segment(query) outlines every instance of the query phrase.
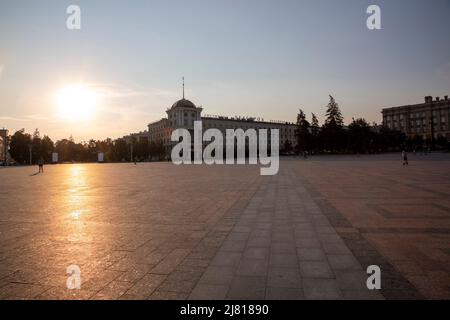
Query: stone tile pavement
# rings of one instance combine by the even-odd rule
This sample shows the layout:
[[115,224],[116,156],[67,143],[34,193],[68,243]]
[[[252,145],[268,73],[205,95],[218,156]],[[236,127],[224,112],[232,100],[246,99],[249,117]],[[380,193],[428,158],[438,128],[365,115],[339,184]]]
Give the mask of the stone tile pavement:
[[[174,166],[169,163],[137,164],[85,164],[46,166],[44,175],[31,176],[35,168],[0,168],[0,299],[352,299],[449,298],[450,214],[449,192],[450,157],[412,161],[410,168],[402,168],[399,161],[388,156],[374,156],[369,158],[359,157],[295,159],[282,161],[279,175],[272,177],[259,177],[259,168],[251,166]],[[382,266],[382,291],[376,292],[367,290],[365,269],[370,263]],[[80,290],[68,290],[66,268],[74,264],[80,266],[82,283]]]
[[326,217],[297,177],[293,173],[287,162],[285,167],[278,176],[266,178],[249,202],[189,297],[191,299],[286,299],[290,300],[305,299],[383,299],[381,293],[367,290],[366,281],[367,277],[361,265],[329,222]]

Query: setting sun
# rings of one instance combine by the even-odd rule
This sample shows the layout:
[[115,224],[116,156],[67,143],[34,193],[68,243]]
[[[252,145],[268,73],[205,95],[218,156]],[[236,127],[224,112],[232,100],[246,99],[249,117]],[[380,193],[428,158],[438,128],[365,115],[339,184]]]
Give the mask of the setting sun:
[[57,114],[60,118],[73,121],[86,120],[92,118],[96,111],[99,100],[99,96],[98,93],[87,85],[78,84],[64,87],[58,93],[56,97]]

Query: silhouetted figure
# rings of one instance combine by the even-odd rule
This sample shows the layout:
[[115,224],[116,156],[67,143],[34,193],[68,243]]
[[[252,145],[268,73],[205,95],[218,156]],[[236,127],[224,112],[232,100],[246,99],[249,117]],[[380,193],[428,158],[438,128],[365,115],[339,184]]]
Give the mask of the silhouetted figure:
[[43,173],[44,172],[43,168],[44,164],[44,160],[42,157],[38,160],[39,172],[39,173]]
[[409,165],[408,158],[407,154],[405,150],[402,151],[403,166],[404,166],[407,165],[405,166]]

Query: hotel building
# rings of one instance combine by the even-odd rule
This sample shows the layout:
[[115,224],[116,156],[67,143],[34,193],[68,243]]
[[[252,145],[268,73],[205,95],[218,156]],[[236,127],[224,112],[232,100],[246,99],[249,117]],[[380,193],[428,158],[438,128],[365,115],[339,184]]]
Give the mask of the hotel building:
[[443,137],[450,141],[449,115],[450,109],[450,101],[446,95],[443,100],[438,97],[434,99],[430,96],[426,96],[424,103],[382,109],[383,119],[383,124],[391,129],[396,129],[406,134],[408,138],[413,138],[420,135],[423,139],[427,139]]

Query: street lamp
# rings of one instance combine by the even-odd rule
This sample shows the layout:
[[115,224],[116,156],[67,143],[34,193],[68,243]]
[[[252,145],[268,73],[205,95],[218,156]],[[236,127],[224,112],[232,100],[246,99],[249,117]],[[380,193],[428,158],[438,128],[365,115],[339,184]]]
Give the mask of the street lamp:
[[32,144],[30,144],[29,147],[29,164],[32,165]]
[[131,146],[130,150],[131,156],[131,162],[133,162],[133,141],[131,141]]
[[433,106],[433,98],[431,98],[430,101],[430,118],[431,136],[431,150],[434,150],[434,143],[435,145],[434,136],[434,123]]

